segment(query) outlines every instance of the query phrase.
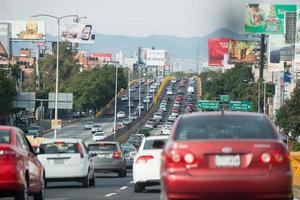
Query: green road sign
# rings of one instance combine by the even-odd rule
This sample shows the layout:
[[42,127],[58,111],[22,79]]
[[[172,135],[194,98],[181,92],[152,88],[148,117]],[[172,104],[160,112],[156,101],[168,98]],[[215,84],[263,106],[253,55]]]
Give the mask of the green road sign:
[[252,111],[253,108],[252,103],[251,101],[231,101],[230,100],[229,105],[230,110],[235,111]]
[[198,108],[201,109],[212,110],[216,110],[220,109],[220,103],[217,101],[202,100],[198,100]]
[[230,100],[230,99],[229,95],[220,95],[220,102],[229,102]]

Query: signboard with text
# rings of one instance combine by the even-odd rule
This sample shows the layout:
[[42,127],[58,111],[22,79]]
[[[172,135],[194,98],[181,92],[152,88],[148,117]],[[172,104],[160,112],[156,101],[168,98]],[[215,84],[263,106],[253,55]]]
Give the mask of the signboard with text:
[[250,101],[231,101],[230,100],[229,105],[230,110],[235,111],[252,111],[253,107],[252,102]]
[[220,105],[219,101],[202,100],[201,100],[198,100],[198,107],[199,109],[210,110],[216,110],[220,109]]

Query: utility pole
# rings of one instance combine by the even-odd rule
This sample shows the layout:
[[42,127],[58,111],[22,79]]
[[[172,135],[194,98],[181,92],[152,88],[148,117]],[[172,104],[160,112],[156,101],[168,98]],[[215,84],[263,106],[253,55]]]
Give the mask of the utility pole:
[[129,114],[128,115],[130,116],[128,117],[130,121],[131,116],[131,103],[130,105],[131,101],[131,97],[130,86],[131,88],[130,83],[130,78],[131,80],[130,75],[130,70],[128,66],[128,108]]
[[138,110],[139,114],[138,112],[139,116],[141,116],[141,106],[140,108],[141,104],[141,83],[140,70],[140,66],[142,65],[138,64],[138,70],[139,76],[138,80],[140,81],[138,81],[139,87],[139,105],[138,106],[139,110],[138,108],[139,112]]
[[260,39],[260,55],[259,70],[259,79],[261,79],[262,81],[263,77],[264,63],[265,46],[265,34],[261,34]]

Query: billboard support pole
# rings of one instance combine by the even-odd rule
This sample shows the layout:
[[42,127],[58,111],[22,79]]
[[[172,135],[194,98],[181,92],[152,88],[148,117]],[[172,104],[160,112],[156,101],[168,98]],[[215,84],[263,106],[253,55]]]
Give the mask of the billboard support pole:
[[259,79],[262,80],[263,78],[264,62],[265,46],[265,34],[261,34],[260,37],[261,41],[260,39],[260,57],[259,72]]

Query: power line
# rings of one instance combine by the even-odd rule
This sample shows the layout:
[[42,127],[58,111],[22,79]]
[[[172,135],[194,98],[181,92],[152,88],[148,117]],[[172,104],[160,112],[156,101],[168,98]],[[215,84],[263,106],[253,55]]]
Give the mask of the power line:
[[5,3],[4,0],[1,0],[2,3],[4,7],[11,19],[13,19],[11,12],[10,12]]

